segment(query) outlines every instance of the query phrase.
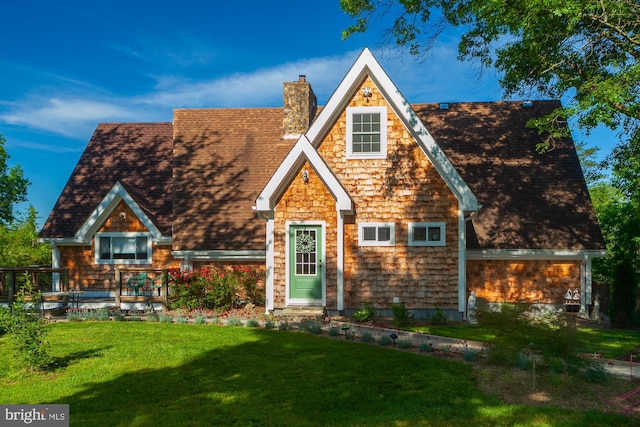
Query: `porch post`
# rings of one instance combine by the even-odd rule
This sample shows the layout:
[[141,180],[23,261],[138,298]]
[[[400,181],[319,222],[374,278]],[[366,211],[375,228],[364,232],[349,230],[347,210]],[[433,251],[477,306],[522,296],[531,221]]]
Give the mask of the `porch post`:
[[467,293],[466,284],[466,222],[462,202],[459,202],[458,225],[458,310],[462,315],[465,320]]
[[338,211],[337,214],[337,308],[338,312],[344,310],[344,219],[342,211]]
[[274,309],[274,270],[275,250],[274,246],[275,242],[275,237],[273,212],[270,212],[268,218],[266,218],[266,248],[265,271],[266,275],[265,278],[265,310],[267,314]]
[[[61,267],[60,256],[60,252],[58,248],[55,243],[51,243],[52,253],[52,268],[56,269]],[[54,272],[52,275],[52,291],[57,292],[61,291],[60,277],[60,273]]]

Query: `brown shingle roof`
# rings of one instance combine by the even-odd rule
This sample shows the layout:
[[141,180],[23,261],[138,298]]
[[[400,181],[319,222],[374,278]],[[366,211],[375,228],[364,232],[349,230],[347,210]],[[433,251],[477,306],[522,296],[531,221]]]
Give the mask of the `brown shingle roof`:
[[440,110],[438,104],[413,105],[414,109],[457,170],[483,206],[473,224],[468,243],[468,248],[497,249],[605,249],[604,243],[589,196],[572,140],[559,140],[554,149],[546,154],[538,154],[534,147],[540,140],[536,130],[525,127],[528,120],[551,112],[561,104],[555,101],[534,101],[531,107],[523,107],[521,102],[449,103],[449,110]]
[[[265,225],[252,210],[255,199],[296,140],[282,140],[282,108],[251,108],[247,109],[180,109],[174,111],[174,124],[158,123],[100,124],[96,130],[42,231],[40,237],[72,237],[114,184],[119,181],[164,235],[170,235],[173,224],[174,250],[265,250]],[[570,140],[559,141],[553,151],[542,156],[534,151],[539,138],[536,131],[525,126],[528,119],[552,111],[558,102],[533,102],[532,108],[524,108],[516,102],[476,103],[451,103],[448,110],[440,110],[437,104],[413,105],[414,109],[483,206],[469,231],[468,247],[487,249],[604,249],[604,242],[592,207],[573,144]],[[171,174],[173,159],[173,183]]]
[[258,218],[252,208],[259,193],[292,146],[296,140],[282,140],[283,108],[247,108],[243,109],[180,109],[174,111],[174,250],[265,250],[265,222]]
[[44,238],[58,238],[73,237],[91,213],[104,198],[118,180],[164,236],[171,236],[172,194],[171,175],[172,123],[101,123],[96,129],[64,189],[48,218],[40,234]]

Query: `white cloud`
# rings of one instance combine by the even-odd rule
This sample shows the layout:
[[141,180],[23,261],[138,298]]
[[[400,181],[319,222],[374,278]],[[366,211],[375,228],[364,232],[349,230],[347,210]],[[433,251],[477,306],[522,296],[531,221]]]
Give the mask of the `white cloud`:
[[[282,106],[282,82],[297,80],[300,74],[306,75],[318,98],[320,104],[325,103],[348,70],[359,53],[351,51],[341,55],[315,58],[287,63],[273,67],[258,69],[252,72],[231,74],[217,79],[194,81],[170,75],[157,77],[155,87],[148,93],[127,97],[107,94],[96,88],[91,89],[81,83],[65,87],[68,92],[59,92],[46,95],[48,88],[41,88],[39,96],[28,96],[21,100],[3,104],[5,113],[0,113],[0,120],[6,123],[84,139],[92,132],[98,122],[107,121],[170,121],[173,108],[213,108]],[[423,63],[416,62],[410,57],[400,60],[393,53],[375,52],[385,70],[410,102],[423,102],[493,100],[500,96],[494,81],[479,87],[467,63],[457,62],[453,45],[442,45],[437,48],[429,60]]]

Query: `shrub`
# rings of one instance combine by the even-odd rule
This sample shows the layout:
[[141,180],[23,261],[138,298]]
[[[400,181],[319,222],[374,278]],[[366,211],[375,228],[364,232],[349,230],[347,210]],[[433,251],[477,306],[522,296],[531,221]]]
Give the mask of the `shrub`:
[[206,316],[202,314],[198,314],[194,319],[194,324],[196,324],[201,325],[206,324]]
[[186,324],[188,323],[188,319],[186,317],[182,316],[178,316],[175,320],[177,324]]
[[230,317],[229,319],[228,317],[227,324],[229,326],[243,326],[242,320],[238,318],[234,317]]
[[410,313],[404,304],[391,304],[391,306],[394,318],[393,320],[393,324],[398,327],[402,327],[407,326],[411,324],[413,320],[413,314]]
[[170,315],[165,313],[161,313],[160,315],[159,313],[159,322],[162,323],[172,323],[173,321],[173,317]]
[[84,316],[84,314],[82,310],[76,309],[68,309],[66,313],[66,316],[67,320],[72,322],[79,321],[83,320]]
[[477,358],[478,352],[474,350],[470,350],[468,349],[463,352],[463,360],[468,361],[466,362],[471,362],[475,360]]
[[421,345],[420,343],[419,350],[422,352],[433,352],[433,348],[431,343],[422,343]]
[[329,330],[329,335],[332,337],[336,337],[340,335],[340,328],[336,327],[337,326],[332,326]]
[[259,327],[259,321],[256,319],[249,319],[248,321],[247,319],[246,326],[249,327],[253,327],[251,328]]
[[436,307],[435,312],[430,318],[430,322],[433,324],[444,324],[446,323],[448,319],[446,315],[440,307]]
[[355,311],[353,315],[353,319],[358,322],[366,322],[372,320],[376,314],[376,310],[373,306],[371,302],[365,301],[359,309]]
[[41,299],[40,293],[35,287],[31,281],[31,276],[25,273],[24,278],[24,283],[17,294],[16,299],[11,307],[11,317],[9,323],[9,330],[12,336],[14,348],[28,366],[32,369],[39,370],[43,370],[50,364],[51,360],[49,353],[49,345],[45,338],[49,331],[48,331],[44,322],[40,317],[38,310]]
[[168,303],[169,308],[174,309],[184,308],[189,310],[198,309],[211,309],[222,311],[232,308],[241,302],[259,304],[264,303],[264,289],[260,284],[263,275],[257,269],[241,266],[236,266],[232,269],[224,269],[214,266],[210,267],[182,272],[177,269],[170,270],[170,276],[169,280],[170,288]]
[[275,327],[275,323],[271,320],[269,320],[265,322],[265,329],[274,329]]
[[291,325],[286,321],[282,322],[278,325],[278,330],[282,331],[286,331],[291,329]]
[[408,349],[413,347],[413,345],[412,341],[407,339],[402,339],[404,340],[399,340],[397,343],[398,348],[404,349]]
[[159,322],[159,316],[157,313],[153,312],[150,312],[145,315],[145,321],[150,323],[154,323]]
[[364,332],[361,336],[361,342],[366,343],[371,343],[375,342],[375,337],[369,332]]
[[392,341],[390,337],[386,335],[382,335],[378,338],[377,343],[378,345],[382,346],[386,346],[390,345]]
[[320,334],[322,331],[321,323],[317,321],[309,320],[305,321],[303,321],[300,325],[300,330],[304,332],[307,332],[315,334]]
[[10,331],[11,321],[12,317],[11,316],[11,312],[10,308],[6,307],[0,307],[0,336],[1,336]]
[[109,321],[110,319],[110,312],[108,308],[106,307],[100,307],[102,308],[98,308],[95,312],[95,320],[102,321]]

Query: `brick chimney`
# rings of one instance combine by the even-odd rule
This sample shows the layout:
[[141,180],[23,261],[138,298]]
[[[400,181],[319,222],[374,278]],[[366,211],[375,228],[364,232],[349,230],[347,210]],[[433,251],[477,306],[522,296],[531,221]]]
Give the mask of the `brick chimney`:
[[317,108],[317,99],[311,87],[310,83],[306,81],[306,76],[300,75],[298,81],[294,82],[284,82],[284,108],[283,131],[283,138],[288,139],[296,139],[308,129],[311,122],[315,116]]

